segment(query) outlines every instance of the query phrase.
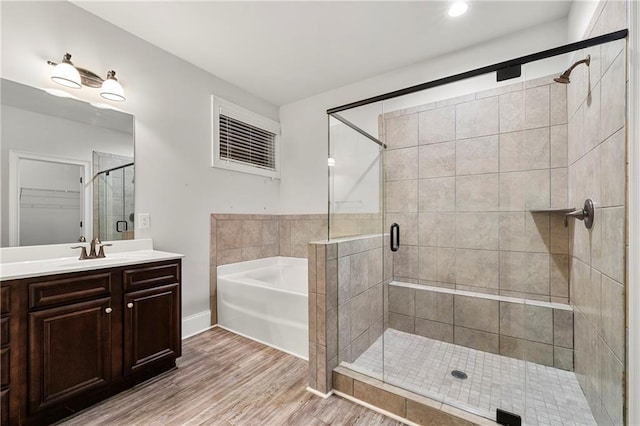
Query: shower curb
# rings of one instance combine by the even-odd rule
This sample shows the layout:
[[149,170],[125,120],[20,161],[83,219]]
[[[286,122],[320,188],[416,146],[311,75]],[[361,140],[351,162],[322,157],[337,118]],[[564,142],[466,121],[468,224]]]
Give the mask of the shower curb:
[[410,425],[420,424],[425,425],[445,424],[450,425],[465,425],[496,426],[495,422],[480,416],[466,412],[457,408],[416,394],[353,371],[347,368],[338,366],[332,372],[332,380],[334,393],[370,408],[374,407],[384,414],[390,413],[394,419]]

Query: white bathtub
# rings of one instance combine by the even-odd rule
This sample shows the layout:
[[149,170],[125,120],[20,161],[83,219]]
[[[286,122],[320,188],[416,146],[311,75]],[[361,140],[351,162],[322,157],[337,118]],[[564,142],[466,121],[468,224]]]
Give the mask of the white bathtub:
[[302,358],[308,360],[308,295],[307,258],[273,257],[236,263],[217,267],[217,305],[218,325],[223,328]]

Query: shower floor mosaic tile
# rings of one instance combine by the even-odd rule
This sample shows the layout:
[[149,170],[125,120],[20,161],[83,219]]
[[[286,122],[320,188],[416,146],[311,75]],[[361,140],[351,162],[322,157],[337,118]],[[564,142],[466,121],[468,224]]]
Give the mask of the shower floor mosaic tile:
[[[352,364],[343,364],[353,370],[385,381],[391,384],[488,418],[495,420],[496,407],[519,414],[527,426],[560,425],[597,425],[574,373],[554,368],[410,334],[393,329],[389,329]],[[461,370],[469,376],[464,380],[455,378],[450,374],[454,370]],[[383,374],[383,338],[384,342],[384,379]]]

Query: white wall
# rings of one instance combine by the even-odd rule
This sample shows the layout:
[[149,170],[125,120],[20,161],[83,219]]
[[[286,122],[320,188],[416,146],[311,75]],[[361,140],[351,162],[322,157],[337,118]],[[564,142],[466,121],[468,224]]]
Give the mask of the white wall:
[[[136,211],[150,213],[151,231],[136,232],[138,237],[153,237],[155,249],[183,253],[183,318],[207,312],[209,308],[209,233],[211,212],[260,213],[277,211],[279,182],[251,175],[210,168],[210,95],[215,94],[274,120],[279,119],[276,107],[110,24],[68,2],[1,2],[1,77],[37,87],[55,87],[48,77],[50,69],[45,60],[59,61],[65,52],[71,53],[75,64],[103,74],[111,68],[115,69],[126,92],[127,102],[116,105],[135,116]],[[73,93],[87,101],[104,102],[94,89],[84,88]],[[207,326],[209,319],[202,314]]]
[[[429,81],[558,46],[567,44],[567,20],[561,20],[529,29],[513,35],[399,70],[353,84],[285,105],[280,108],[280,118],[282,130],[283,161],[282,182],[280,190],[280,203],[282,212],[292,214],[321,213],[326,211],[327,201],[327,123],[326,110],[333,107]],[[562,71],[564,64],[558,64],[557,70]]]

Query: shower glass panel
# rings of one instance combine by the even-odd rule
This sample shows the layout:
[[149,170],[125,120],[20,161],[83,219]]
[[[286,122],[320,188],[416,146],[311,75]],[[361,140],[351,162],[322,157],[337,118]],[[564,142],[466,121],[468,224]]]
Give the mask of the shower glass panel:
[[[625,330],[626,145],[626,40],[622,39],[524,64],[518,77],[498,82],[496,71],[338,113],[383,141],[381,152],[372,143],[366,156],[356,150],[369,140],[350,126],[332,122],[330,156],[348,143],[353,153],[342,154],[357,177],[379,166],[382,247],[384,323],[381,330],[355,342],[353,325],[371,318],[365,303],[351,301],[351,309],[339,311],[340,334],[351,331],[349,357],[340,357],[340,364],[399,388],[496,421],[499,409],[521,416],[523,424],[624,424]],[[361,200],[350,192],[360,178],[347,185],[330,169],[332,238],[359,232],[339,233],[340,202]],[[595,207],[592,228],[585,227],[583,206],[588,198]],[[389,237],[389,229],[399,227],[399,245]]]
[[[384,150],[381,141],[379,118],[382,114],[381,107],[380,103],[329,116],[329,133],[330,139],[328,156],[329,190],[329,239],[337,242],[338,289],[337,302],[338,318],[337,363],[382,380],[382,335],[384,327],[383,280],[385,276],[384,248],[387,243],[383,227],[384,193],[382,185]],[[377,368],[363,369],[353,363],[366,352]]]
[[99,172],[96,177],[97,183],[97,191],[95,195],[98,207],[95,212],[94,227],[97,223],[98,232],[96,233],[102,241],[107,241],[133,239],[134,235],[134,165],[130,163],[111,170]]

